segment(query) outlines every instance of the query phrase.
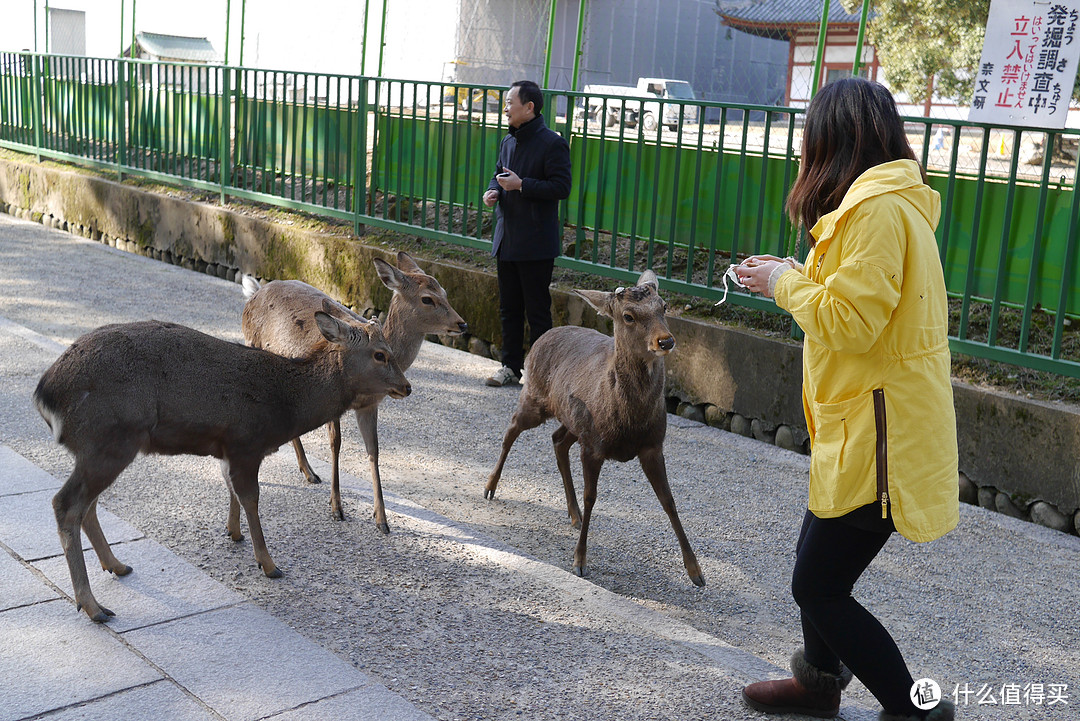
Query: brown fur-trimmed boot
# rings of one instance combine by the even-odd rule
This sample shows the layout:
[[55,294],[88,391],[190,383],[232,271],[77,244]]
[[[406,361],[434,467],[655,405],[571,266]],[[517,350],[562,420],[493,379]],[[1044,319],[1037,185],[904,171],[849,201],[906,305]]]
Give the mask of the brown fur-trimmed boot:
[[[954,703],[944,698],[936,707],[929,711],[928,715],[925,717],[925,721],[954,721],[955,715],[955,708]],[[911,714],[889,714],[882,710],[879,714],[879,721],[924,721],[923,717],[918,716]]]
[[843,666],[839,675],[826,672],[811,665],[805,660],[804,651],[801,647],[791,658],[792,679],[758,682],[744,687],[742,697],[745,704],[753,709],[767,713],[797,713],[822,718],[834,718],[839,711],[841,692],[848,684],[853,675]]

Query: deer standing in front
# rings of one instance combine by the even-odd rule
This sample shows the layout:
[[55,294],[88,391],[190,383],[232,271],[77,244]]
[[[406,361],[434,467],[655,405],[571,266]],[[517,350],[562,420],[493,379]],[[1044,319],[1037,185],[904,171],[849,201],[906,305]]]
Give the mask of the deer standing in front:
[[[402,371],[408,370],[417,356],[426,335],[431,333],[455,336],[467,331],[467,324],[449,303],[446,293],[435,278],[424,273],[408,253],[399,252],[397,256],[398,268],[378,258],[374,259],[374,266],[383,284],[393,292],[384,327],[387,341]],[[301,281],[273,281],[260,288],[254,278],[246,275],[242,282],[247,300],[241,322],[247,344],[287,356],[303,356],[319,338],[317,330],[294,320],[309,314],[329,298],[323,292]],[[373,489],[374,521],[381,532],[389,533],[381,484],[377,427],[378,407],[385,393],[357,395],[352,404],[369,459]],[[340,418],[333,418],[327,426],[331,450],[332,479],[330,501],[332,517],[344,519],[339,490]],[[292,442],[300,468],[309,483],[322,482],[308,463],[300,438],[296,437]],[[335,304],[338,316],[360,318],[343,306]]]
[[[501,454],[484,490],[485,498],[493,499],[509,450],[522,431],[538,426],[554,416],[561,424],[552,437],[557,464],[563,480],[569,516],[574,527],[581,527],[572,568],[577,575],[585,576],[587,535],[601,468],[606,459],[625,462],[637,457],[678,538],[685,567],[694,585],[704,586],[703,574],[681,524],[669,486],[663,449],[666,426],[664,358],[676,345],[665,321],[666,304],[659,296],[656,275],[648,269],[639,278],[637,287],[618,289],[614,292],[575,290],[599,313],[613,319],[614,339],[592,329],[570,326],[556,327],[541,336],[526,357],[526,379],[517,408],[504,437]],[[578,441],[584,481],[584,516],[579,508],[570,471],[569,448]]]
[[140,453],[211,455],[220,459],[230,498],[227,530],[234,541],[241,541],[240,506],[245,511],[256,560],[268,578],[283,575],[267,552],[258,511],[258,473],[263,458],[284,443],[341,415],[357,395],[378,393],[404,397],[412,391],[376,322],[345,322],[330,315],[330,303],[307,318],[320,331],[323,342],[304,359],[288,359],[269,352],[227,342],[183,326],[156,321],[103,326],[78,338],[43,375],[34,393],[34,402],[58,441],[75,455],[75,468],[52,501],[77,604],[95,622],[105,622],[114,613],[100,605],[90,591],[79,528],[86,532],[104,570],[123,577],[132,569],[115,558],[95,515],[97,498]]

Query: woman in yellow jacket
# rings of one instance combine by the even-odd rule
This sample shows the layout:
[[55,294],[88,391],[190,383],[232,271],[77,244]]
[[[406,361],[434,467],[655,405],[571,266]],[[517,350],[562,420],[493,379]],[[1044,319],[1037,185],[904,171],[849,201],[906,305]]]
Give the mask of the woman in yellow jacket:
[[934,231],[940,216],[940,195],[926,185],[889,91],[877,83],[851,77],[825,86],[811,103],[806,114],[800,170],[786,204],[791,220],[810,229],[812,248],[804,264],[769,256],[753,256],[735,270],[749,290],[771,296],[804,330],[803,404],[811,440],[809,504],[797,547],[791,591],[801,610],[804,646],[792,659],[794,678],[748,685],[742,694],[747,705],[765,712],[799,712],[829,719],[839,711],[840,692],[854,673],[882,704],[881,721],[931,718],[936,721],[953,719],[953,704],[916,687],[899,650],[887,630],[851,596],[852,587],[894,530],[915,541],[930,541],[950,531],[958,522],[958,461],[948,342],[946,291]]

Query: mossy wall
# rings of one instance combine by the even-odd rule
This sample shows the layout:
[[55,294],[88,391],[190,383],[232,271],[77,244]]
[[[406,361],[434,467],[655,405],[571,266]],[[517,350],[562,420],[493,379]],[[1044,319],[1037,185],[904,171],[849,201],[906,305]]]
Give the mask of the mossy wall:
[[[385,310],[391,295],[378,278],[371,261],[377,256],[393,262],[393,252],[349,236],[296,227],[161,193],[150,192],[83,173],[0,159],[0,209],[115,245],[121,248],[233,279],[241,272],[267,279],[296,278],[311,283],[346,304],[360,310]],[[1064,404],[1039,402],[954,382],[960,451],[960,471],[983,489],[1006,495],[1027,508],[1044,501],[1069,517],[1069,530],[1076,533],[1080,503],[1080,409]],[[675,317],[668,320],[678,346],[667,362],[669,402],[675,399],[708,409],[724,428],[737,429],[733,419],[752,420],[763,435],[779,438],[777,427],[788,428],[797,448],[807,438],[800,400],[801,346],[735,328]],[[496,278],[490,273],[417,257],[417,262],[446,288],[450,301],[469,324],[472,337],[487,343],[500,344]],[[553,289],[555,323],[589,326],[610,334],[610,322],[596,315],[581,298],[566,290]]]

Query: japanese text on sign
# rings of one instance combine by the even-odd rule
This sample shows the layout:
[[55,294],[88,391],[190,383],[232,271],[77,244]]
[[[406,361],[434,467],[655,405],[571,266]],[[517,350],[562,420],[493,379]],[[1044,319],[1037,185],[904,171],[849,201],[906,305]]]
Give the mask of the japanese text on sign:
[[972,104],[969,113],[969,121],[1048,128],[1064,128],[1080,58],[1080,0],[992,0],[981,59],[976,75]]

